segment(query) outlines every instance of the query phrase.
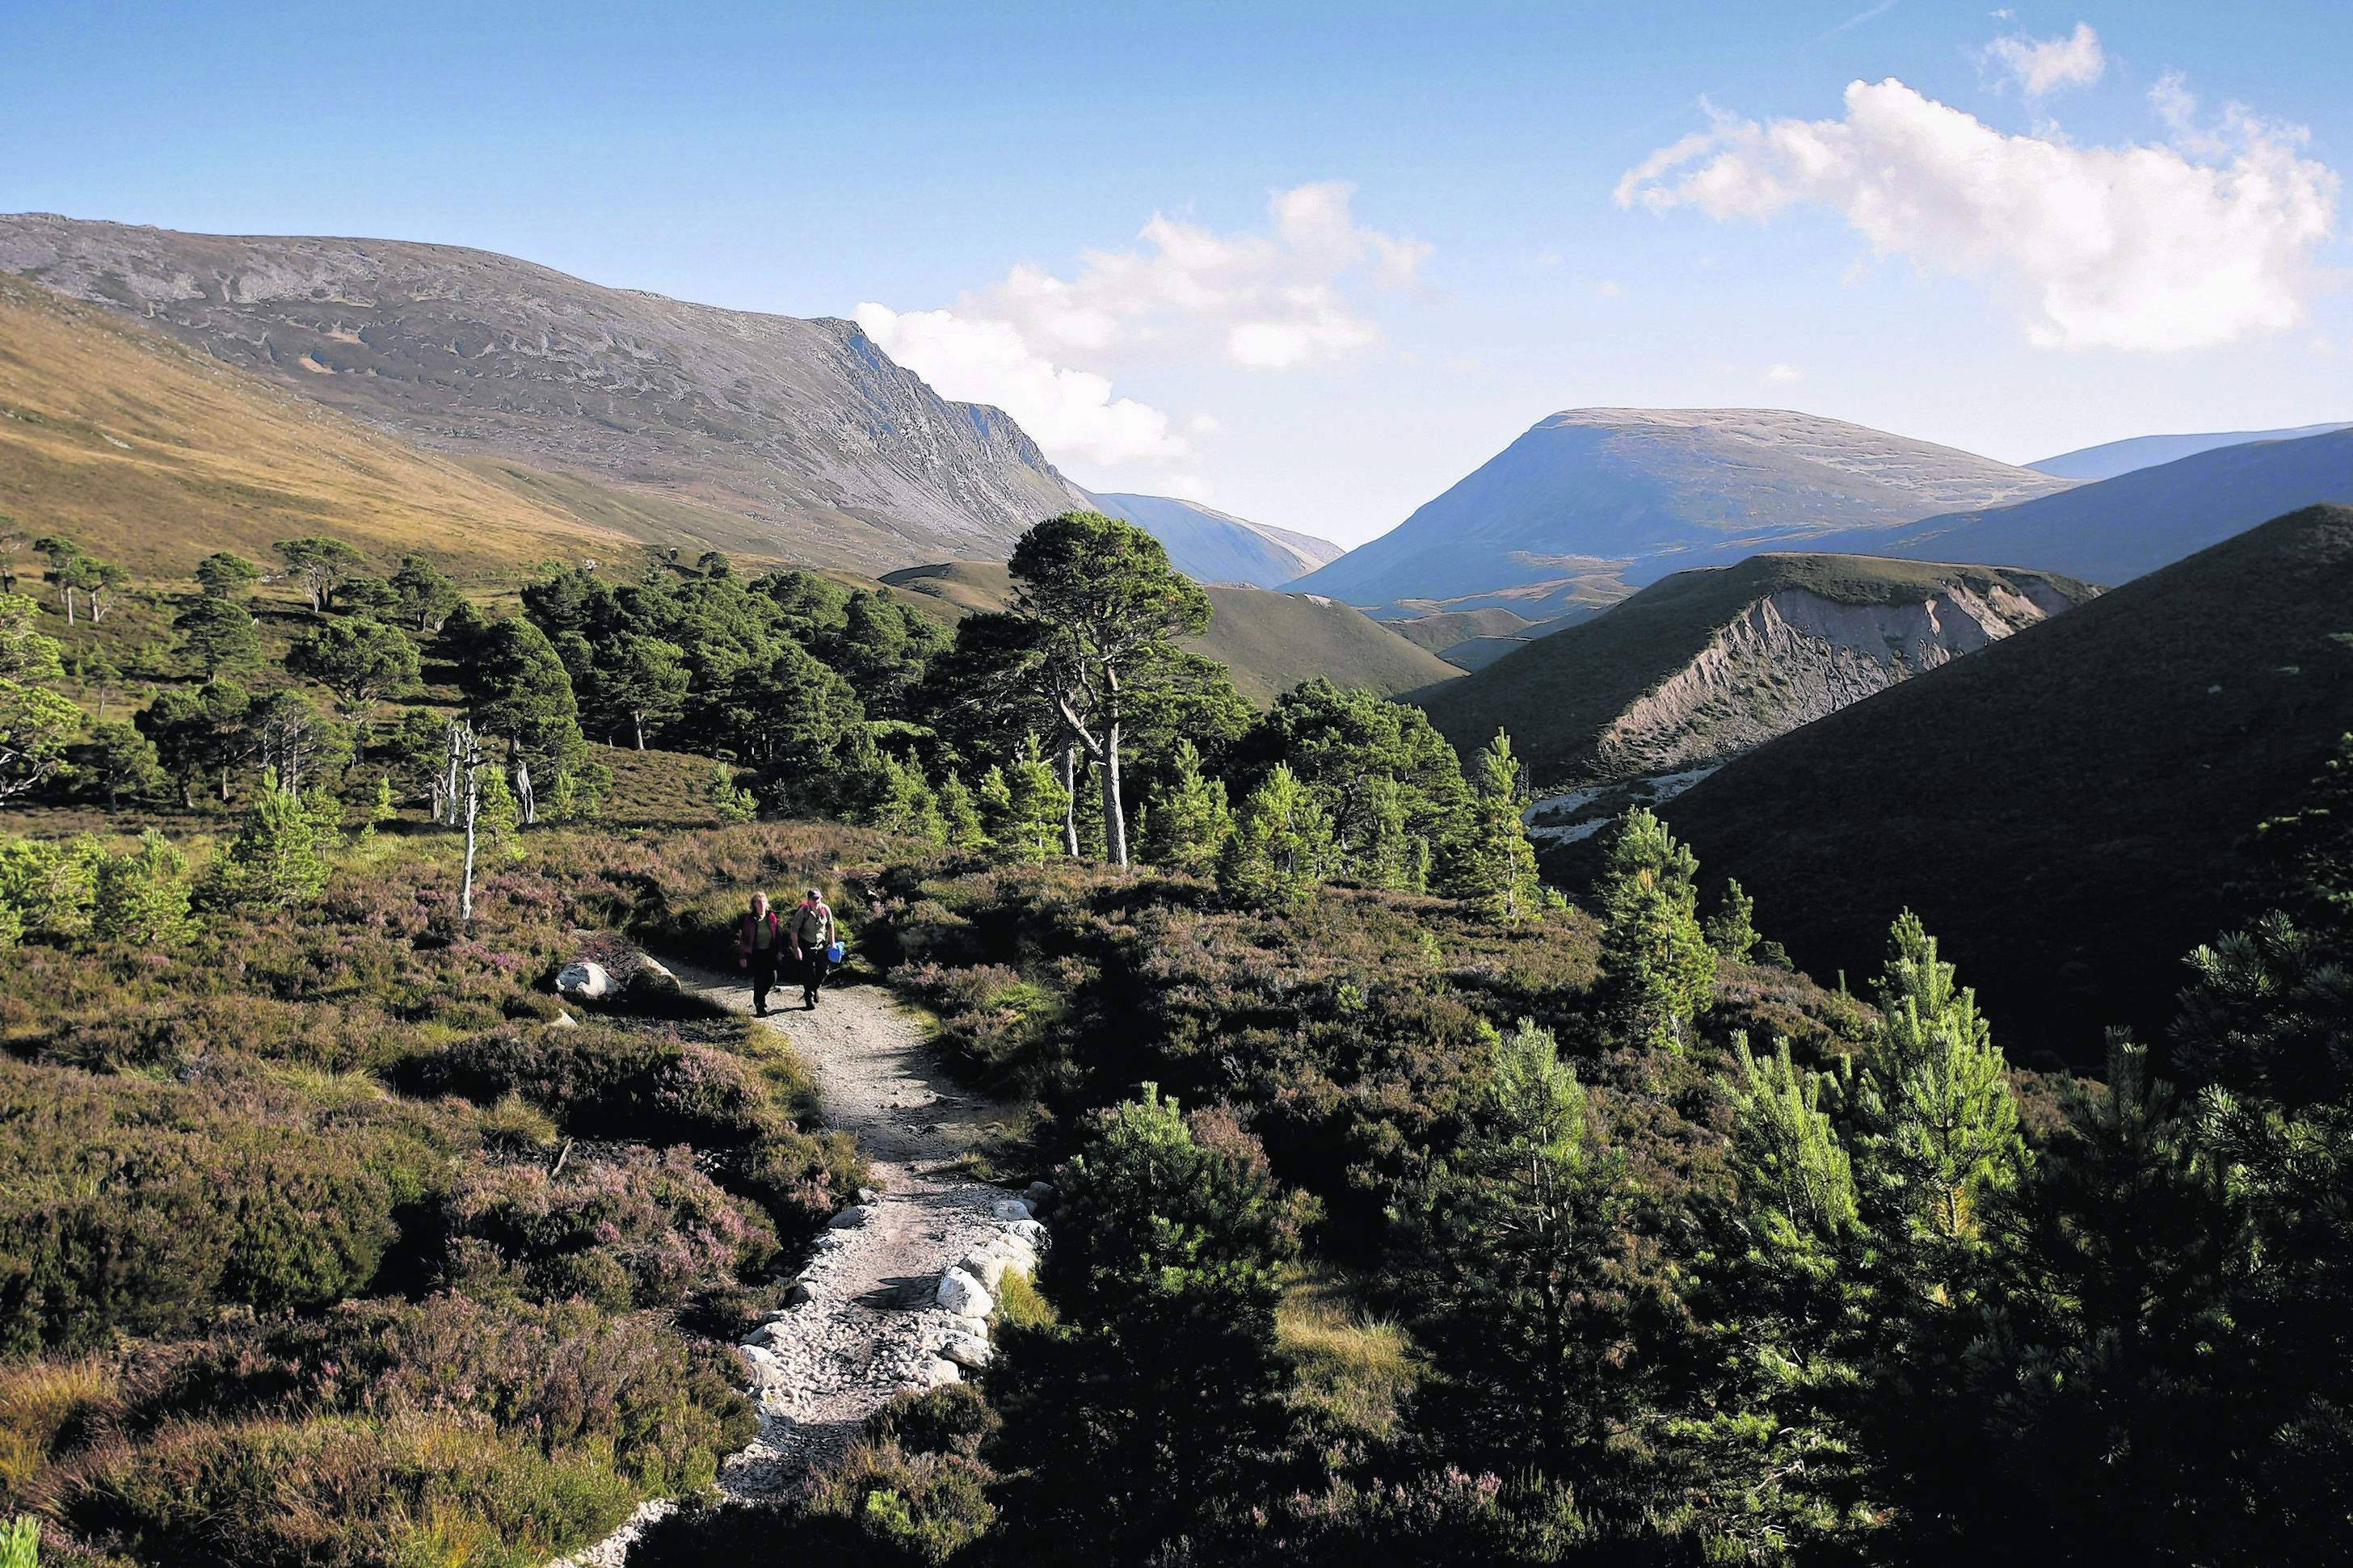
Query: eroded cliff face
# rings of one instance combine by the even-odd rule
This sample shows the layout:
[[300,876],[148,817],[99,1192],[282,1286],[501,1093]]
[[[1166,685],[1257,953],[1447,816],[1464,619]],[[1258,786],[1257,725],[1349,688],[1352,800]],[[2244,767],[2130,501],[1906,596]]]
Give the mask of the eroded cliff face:
[[1915,675],[1972,652],[2069,607],[2066,599],[2040,580],[2021,575],[2010,584],[1947,584],[1926,600],[1881,605],[1837,603],[1803,589],[1781,589],[1761,599],[1717,633],[1704,651],[1625,711],[1605,732],[1596,749],[1599,773],[1616,777],[1660,773],[1715,764]]

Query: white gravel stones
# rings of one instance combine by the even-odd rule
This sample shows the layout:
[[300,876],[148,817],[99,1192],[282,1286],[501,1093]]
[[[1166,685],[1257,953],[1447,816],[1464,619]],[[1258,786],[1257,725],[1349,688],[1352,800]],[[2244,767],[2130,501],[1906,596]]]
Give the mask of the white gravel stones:
[[579,1000],[599,1000],[617,994],[619,988],[608,972],[593,961],[578,960],[564,967],[557,975],[555,984],[559,994]]
[[994,1311],[994,1301],[988,1290],[972,1275],[960,1268],[952,1266],[943,1273],[936,1293],[939,1305],[955,1315],[986,1317]]

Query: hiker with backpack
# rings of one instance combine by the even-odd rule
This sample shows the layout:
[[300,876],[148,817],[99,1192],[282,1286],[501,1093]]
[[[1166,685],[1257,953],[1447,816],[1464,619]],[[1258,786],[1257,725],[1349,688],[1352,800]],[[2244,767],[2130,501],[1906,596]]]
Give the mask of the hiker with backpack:
[[754,893],[749,911],[738,923],[739,968],[749,972],[754,994],[755,1016],[767,1016],[766,998],[775,983],[780,956],[786,942],[786,933],[764,892]]
[[832,965],[842,954],[842,944],[839,942],[833,914],[816,888],[810,888],[788,923],[795,956],[803,965],[803,1003],[806,1010],[817,1007],[818,994]]

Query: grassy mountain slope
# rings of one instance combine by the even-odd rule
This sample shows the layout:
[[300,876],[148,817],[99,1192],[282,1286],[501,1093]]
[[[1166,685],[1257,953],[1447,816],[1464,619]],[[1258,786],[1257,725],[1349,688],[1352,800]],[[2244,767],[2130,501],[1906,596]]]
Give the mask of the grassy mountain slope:
[[1392,531],[1298,582],[1297,587],[1371,605],[1402,599],[1461,598],[1542,587],[1546,610],[1513,605],[1540,619],[1618,580],[1638,586],[1685,567],[1734,562],[1761,549],[1850,528],[1893,528],[1937,512],[1995,505],[2069,488],[2070,482],[1953,449],[1793,411],[1745,409],[1680,410],[1578,409],[1551,416]]
[[1815,974],[1843,967],[1856,984],[1877,969],[1888,921],[1905,905],[1917,911],[1994,1010],[2010,1042],[2060,1046],[2081,1066],[2097,1062],[2100,1025],[2132,1022],[2149,1040],[2169,1015],[2185,951],[2213,935],[2227,906],[2223,888],[2243,870],[2233,842],[2296,793],[2353,718],[2353,510],[2318,506],[2273,521],[1981,652],[1787,735],[1731,763],[1662,811],[1700,853],[1708,883],[1734,875],[1758,899],[1761,921]]
[[[1983,645],[1978,625],[2010,627],[1971,606],[1996,605],[2028,620],[2090,596],[2084,584],[2042,574],[1851,556],[1770,553],[1729,567],[1682,573],[1647,588],[1603,615],[1525,644],[1462,680],[1418,698],[1440,730],[1466,752],[1507,729],[1539,789],[1704,763],[1746,748],[1924,666]],[[1932,599],[1945,606],[1932,627],[1919,610]],[[1897,668],[1889,658],[1900,639],[1905,665]],[[1861,616],[1841,616],[1839,605],[1862,610]]]
[[1084,502],[1012,420],[993,407],[946,402],[877,348],[854,324],[721,310],[586,282],[515,258],[459,247],[364,239],[204,236],[23,213],[0,217],[0,268],[134,319],[290,389],[434,448],[586,476],[599,485],[733,515],[743,525],[742,545],[810,563],[871,571],[944,557],[1001,554],[1032,521]]
[[2298,438],[2228,446],[1999,510],[1939,515],[1891,533],[1843,534],[1824,544],[1912,558],[2023,562],[2113,584],[2144,574],[2290,510],[2319,502],[2353,503],[2353,428]]
[[[1241,587],[1207,587],[1215,613],[1205,636],[1186,641],[1188,648],[1229,666],[1235,687],[1250,700],[1263,705],[1282,690],[1319,675],[1344,688],[1363,688],[1388,697],[1460,677],[1461,672],[1347,605],[1306,595]],[[1007,608],[1013,590],[1007,567],[995,563],[951,563],[887,573],[881,580],[923,604],[924,596],[952,616]]]
[[1093,497],[1102,509],[1153,533],[1168,551],[1173,565],[1198,582],[1237,583],[1269,588],[1278,587],[1344,554],[1340,546],[1317,538],[1254,523],[1186,500],[1137,494],[1111,493]]
[[1464,612],[1448,612],[1401,618],[1383,618],[1379,624],[1421,647],[1441,655],[1457,645],[1476,638],[1509,637],[1522,633],[1534,623],[1508,609],[1493,607]]
[[16,279],[0,279],[0,508],[37,532],[59,531],[145,575],[183,577],[204,554],[227,548],[266,562],[272,540],[322,531],[343,537],[387,562],[401,549],[428,550],[456,571],[480,571],[560,554],[634,552],[637,542],[655,540],[655,519],[587,516],[586,508],[522,492],[225,364],[200,352]]

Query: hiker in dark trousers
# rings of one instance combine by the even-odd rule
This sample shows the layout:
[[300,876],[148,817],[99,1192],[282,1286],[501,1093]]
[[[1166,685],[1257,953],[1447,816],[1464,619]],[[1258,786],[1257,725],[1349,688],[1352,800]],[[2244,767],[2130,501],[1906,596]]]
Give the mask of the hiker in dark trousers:
[[767,1016],[766,997],[776,983],[779,959],[787,939],[777,916],[771,909],[765,892],[754,894],[749,912],[740,920],[738,935],[739,968],[749,972],[754,994],[755,1016]]
[[793,915],[789,927],[795,955],[803,967],[803,1007],[813,1010],[817,1006],[818,993],[830,969],[829,951],[836,938],[833,912],[824,902],[818,889],[811,888]]

